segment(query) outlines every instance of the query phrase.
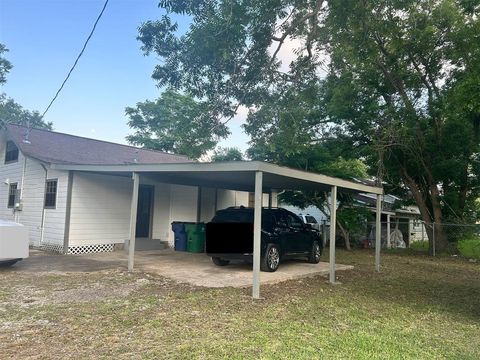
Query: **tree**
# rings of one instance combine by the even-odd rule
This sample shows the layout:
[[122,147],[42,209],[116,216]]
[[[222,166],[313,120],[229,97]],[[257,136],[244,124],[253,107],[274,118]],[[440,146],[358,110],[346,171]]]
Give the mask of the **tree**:
[[2,55],[7,52],[8,52],[8,50],[5,46],[5,45],[0,43],[0,85],[2,85],[6,83],[6,76],[9,72],[12,67],[12,64]]
[[464,90],[478,83],[480,44],[480,24],[474,10],[466,2],[432,1],[331,3],[328,42],[333,48],[329,82],[330,94],[327,101],[331,110],[328,115],[361,145],[370,160],[379,164],[379,177],[399,186],[406,186],[413,195],[432,237],[432,223],[436,224],[435,233],[437,250],[446,249],[447,239],[441,225],[445,221],[470,221],[470,206],[478,196],[478,164],[480,112],[477,105],[479,98],[478,92],[467,94]]
[[215,150],[211,160],[214,162],[236,161],[240,161],[244,160],[242,152],[237,148],[235,147],[220,147]]
[[37,128],[41,129],[52,130],[53,126],[52,122],[45,122],[38,111],[30,111],[25,109],[17,103],[12,99],[7,97],[5,93],[0,93],[0,127],[5,124],[15,124],[25,126],[32,128]]
[[137,104],[135,108],[127,107],[126,113],[130,119],[127,124],[135,130],[134,134],[128,135],[127,139],[130,143],[152,149],[185,155],[195,160],[215,147],[218,138],[228,135],[228,130],[226,126],[218,123],[209,114],[204,103],[196,101],[190,96],[181,94],[172,90],[166,90],[157,101],[147,101]]
[[[0,128],[9,123],[36,128],[42,128],[52,130],[52,122],[45,122],[37,111],[30,111],[25,109],[4,93],[0,93]],[[2,44],[0,44],[0,85],[6,84],[6,77],[13,65],[2,55],[9,50]]]
[[[409,191],[414,198],[427,225],[437,224],[436,234],[437,250],[447,247],[447,239],[440,225],[445,221],[471,221],[474,201],[479,195],[480,163],[479,159],[480,95],[478,89],[480,69],[480,34],[479,5],[471,1],[439,0],[326,1],[263,1],[253,0],[238,2],[234,0],[193,2],[162,0],[159,5],[168,11],[161,20],[143,23],[138,36],[146,53],[156,52],[163,62],[155,68],[153,76],[161,86],[172,86],[208,103],[208,110],[218,123],[231,117],[240,104],[252,109],[248,126],[255,133],[266,132],[266,137],[252,135],[253,145],[274,161],[297,161],[293,166],[302,167],[308,162],[292,153],[309,155],[303,150],[306,139],[319,144],[331,135],[344,143],[351,159],[357,157],[366,161],[379,183],[387,181],[394,190]],[[278,109],[271,105],[275,101],[287,101],[299,98],[304,106],[290,106],[306,116],[295,125],[311,124],[300,131],[291,131],[276,127]],[[295,57],[286,71],[280,65],[280,49],[293,39],[297,45]],[[170,13],[185,15],[191,19],[191,25],[184,34],[179,34]],[[275,133],[284,138],[285,142],[270,142]],[[317,108],[317,115],[304,109]],[[294,94],[299,91],[305,92],[301,98]],[[320,98],[309,97],[309,94],[321,94]],[[310,137],[309,130],[318,134]]]

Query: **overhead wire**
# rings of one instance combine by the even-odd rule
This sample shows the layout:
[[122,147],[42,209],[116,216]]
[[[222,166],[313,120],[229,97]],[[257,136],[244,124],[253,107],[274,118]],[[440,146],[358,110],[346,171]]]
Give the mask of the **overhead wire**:
[[101,11],[98,16],[80,52],[75,61],[61,85],[41,116],[41,120],[49,110],[55,101],[65,85],[76,66],[78,62],[82,56],[89,42],[92,37],[99,22],[105,10],[109,0],[106,0],[103,6]]

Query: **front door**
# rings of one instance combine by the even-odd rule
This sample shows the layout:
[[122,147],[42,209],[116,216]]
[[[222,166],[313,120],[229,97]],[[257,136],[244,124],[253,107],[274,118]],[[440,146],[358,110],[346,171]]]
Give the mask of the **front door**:
[[154,188],[153,186],[145,185],[139,185],[138,202],[137,212],[136,233],[136,237],[141,238],[150,238],[150,233],[152,213]]

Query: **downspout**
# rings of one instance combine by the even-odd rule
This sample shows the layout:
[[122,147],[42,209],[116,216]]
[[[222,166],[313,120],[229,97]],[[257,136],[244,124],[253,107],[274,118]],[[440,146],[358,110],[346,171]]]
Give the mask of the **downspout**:
[[[42,205],[42,211],[41,224],[41,228],[40,245],[42,245],[44,241],[44,233],[45,217],[46,213],[45,212],[45,208],[44,203],[45,199],[44,199]],[[48,175],[48,171],[45,165],[41,163],[40,164],[45,172],[45,176],[44,183],[45,185],[46,183]],[[45,198],[45,186],[44,184],[44,196]]]
[[[23,155],[23,159],[22,176],[20,190],[20,204],[24,204],[23,203],[24,183],[26,170],[26,156]],[[19,220],[20,215],[18,210],[15,209],[15,207],[14,206],[15,215],[15,222],[19,223],[20,219]]]

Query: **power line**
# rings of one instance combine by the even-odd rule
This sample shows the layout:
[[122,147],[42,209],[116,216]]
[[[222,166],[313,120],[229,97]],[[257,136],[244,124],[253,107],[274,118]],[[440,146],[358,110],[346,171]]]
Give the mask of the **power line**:
[[97,25],[102,16],[109,1],[110,0],[106,0],[101,11],[96,20],[91,31],[74,63],[60,87],[51,101],[41,116],[42,119],[48,111],[54,102],[57,98],[59,94],[68,80],[71,74],[75,68],[79,60],[83,54],[86,47],[88,43],[93,35]]

